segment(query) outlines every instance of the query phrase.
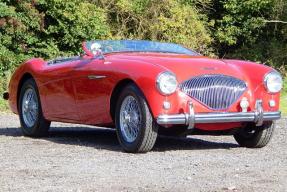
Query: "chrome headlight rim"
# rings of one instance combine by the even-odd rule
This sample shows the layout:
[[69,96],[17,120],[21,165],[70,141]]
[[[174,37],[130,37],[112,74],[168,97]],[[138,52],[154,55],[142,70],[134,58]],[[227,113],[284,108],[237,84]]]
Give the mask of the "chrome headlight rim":
[[[274,94],[278,93],[282,90],[283,86],[283,79],[280,73],[274,70],[271,71],[265,74],[263,81],[264,81],[264,85],[268,93]],[[269,82],[268,82],[272,76],[276,76],[279,77],[280,81],[280,86],[278,87],[281,87],[275,90],[272,90],[272,88],[270,86]]]
[[[156,79],[156,86],[158,91],[163,95],[167,96],[172,94],[175,93],[178,87],[178,82],[175,74],[169,71],[165,71],[160,73],[159,73]],[[162,91],[161,82],[162,84],[161,80],[163,76],[166,76],[164,75],[168,75],[173,78],[175,82],[175,86],[174,87],[171,91],[167,92],[166,93],[163,89]]]

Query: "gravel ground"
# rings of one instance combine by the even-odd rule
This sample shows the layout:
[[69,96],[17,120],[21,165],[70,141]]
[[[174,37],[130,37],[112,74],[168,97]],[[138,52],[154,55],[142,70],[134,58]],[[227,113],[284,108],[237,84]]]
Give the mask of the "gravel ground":
[[187,138],[172,138],[162,137],[158,139],[154,151],[144,154],[128,154],[121,151],[116,136],[115,131],[107,129],[96,129],[92,127],[58,123],[53,123],[49,138],[35,139],[23,137],[19,128],[19,122],[17,116],[10,114],[0,114],[0,191],[106,191],[230,191],[287,191],[287,152],[286,141],[287,131],[286,118],[277,122],[277,129],[272,141],[267,147],[260,149],[253,149],[239,148],[231,136],[191,136]]

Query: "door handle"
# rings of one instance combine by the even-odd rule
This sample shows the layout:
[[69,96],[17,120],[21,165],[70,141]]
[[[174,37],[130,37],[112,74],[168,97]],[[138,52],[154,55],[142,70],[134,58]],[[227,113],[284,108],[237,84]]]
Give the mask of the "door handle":
[[89,75],[88,78],[88,79],[92,80],[99,79],[107,78],[106,77],[105,75]]

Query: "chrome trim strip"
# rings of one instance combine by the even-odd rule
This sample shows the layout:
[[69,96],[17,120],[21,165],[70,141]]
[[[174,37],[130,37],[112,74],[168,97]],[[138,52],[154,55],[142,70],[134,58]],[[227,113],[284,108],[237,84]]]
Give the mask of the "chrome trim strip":
[[108,76],[102,75],[89,75],[88,78],[89,79],[91,80],[100,79],[106,78]]

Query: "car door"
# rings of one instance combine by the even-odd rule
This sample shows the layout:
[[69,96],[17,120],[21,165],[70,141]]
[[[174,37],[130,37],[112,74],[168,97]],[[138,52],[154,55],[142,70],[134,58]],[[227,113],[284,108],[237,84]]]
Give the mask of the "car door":
[[110,75],[108,71],[109,66],[107,64],[102,58],[93,58],[81,64],[76,67],[73,73],[73,84],[75,88],[75,94],[77,110],[81,117],[81,123],[87,124],[91,124],[95,125],[98,124],[102,124],[111,121],[109,113],[109,95],[111,91]]
[[45,100],[45,112],[48,119],[54,120],[72,122],[79,122],[80,118],[79,114],[77,112],[75,100],[75,92],[74,87],[72,81],[73,77],[72,77],[75,67],[81,62],[81,58],[73,59],[55,63],[48,64],[43,75],[43,80],[44,82],[41,89],[43,91]]

